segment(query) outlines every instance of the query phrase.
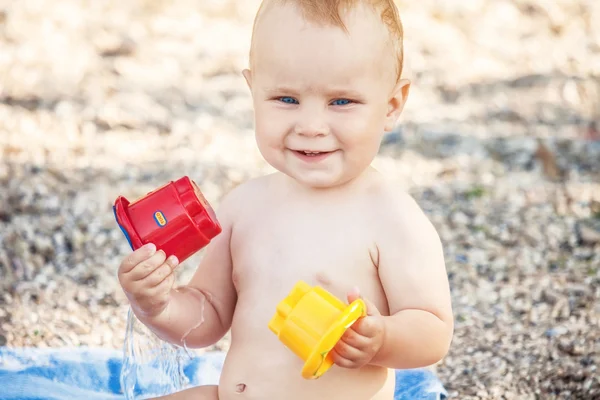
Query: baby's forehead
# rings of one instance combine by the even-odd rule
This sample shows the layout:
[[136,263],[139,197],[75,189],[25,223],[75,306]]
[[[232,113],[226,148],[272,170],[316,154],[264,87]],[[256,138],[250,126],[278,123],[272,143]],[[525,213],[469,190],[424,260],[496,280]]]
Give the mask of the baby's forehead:
[[374,12],[366,13],[364,9],[358,8],[348,11],[344,16],[345,29],[341,27],[329,25],[307,20],[297,7],[278,4],[262,12],[262,16],[257,19],[253,37],[251,57],[257,56],[283,62],[292,60],[296,61],[306,55],[306,61],[310,63],[310,57],[345,63],[348,67],[373,60],[383,63],[384,56],[389,56],[394,52],[390,42],[388,32]]
[[[307,31],[313,31],[312,41],[316,52],[321,46],[321,41],[331,34],[331,30],[338,32],[338,41],[349,43],[363,54],[358,57],[369,57],[378,56],[383,68],[387,69],[388,60],[393,66],[395,79],[400,79],[403,61],[403,27],[397,9],[392,0],[264,0],[256,17],[251,42],[250,65],[254,67],[254,60],[257,47],[263,49],[272,47],[273,38],[285,37],[291,42]],[[288,48],[295,44],[289,43]],[[329,32],[324,31],[329,27]]]
[[[280,21],[285,20],[287,24],[292,20],[303,22],[308,29],[310,26],[325,27],[335,27],[342,31],[349,33],[357,23],[366,24],[370,24],[369,28],[389,33],[389,29],[382,19],[382,16],[373,5],[373,1],[363,0],[358,0],[351,2],[352,6],[339,6],[339,20],[335,17],[328,15],[328,13],[323,14],[313,11],[302,6],[304,2],[300,0],[264,0],[256,17],[253,31],[265,25],[267,30],[274,27],[271,25],[263,23],[268,20],[267,16],[272,17],[274,13]],[[338,0],[336,3],[345,3]]]
[[255,89],[268,94],[277,95],[284,93],[288,95],[300,95],[304,94],[323,95],[330,97],[340,97],[361,98],[374,90],[381,88],[388,89],[394,78],[394,65],[390,62],[387,69],[376,59],[361,58],[357,59],[342,55],[310,53],[312,49],[308,49],[308,52],[294,52],[290,58],[282,57],[280,53],[271,53],[271,56],[259,55],[253,67]]

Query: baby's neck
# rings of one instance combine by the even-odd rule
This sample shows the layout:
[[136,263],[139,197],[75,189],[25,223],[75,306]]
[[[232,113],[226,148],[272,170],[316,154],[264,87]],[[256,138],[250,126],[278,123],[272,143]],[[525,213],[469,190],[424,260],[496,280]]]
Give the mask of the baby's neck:
[[291,189],[302,195],[318,197],[330,197],[343,196],[359,192],[371,186],[379,177],[379,173],[372,167],[370,166],[359,175],[348,181],[334,186],[318,187],[314,187],[306,185],[289,176],[282,173],[281,175]]

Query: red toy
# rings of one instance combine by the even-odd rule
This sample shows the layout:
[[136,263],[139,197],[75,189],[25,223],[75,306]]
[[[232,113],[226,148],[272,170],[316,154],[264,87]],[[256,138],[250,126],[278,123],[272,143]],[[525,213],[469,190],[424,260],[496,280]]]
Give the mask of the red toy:
[[196,184],[186,176],[176,181],[167,184],[151,192],[132,203],[122,196],[117,197],[113,208],[116,220],[133,250],[138,248],[148,243],[154,243],[158,249],[163,250],[167,256],[174,255],[182,262],[208,244],[222,230],[213,210],[204,197]]

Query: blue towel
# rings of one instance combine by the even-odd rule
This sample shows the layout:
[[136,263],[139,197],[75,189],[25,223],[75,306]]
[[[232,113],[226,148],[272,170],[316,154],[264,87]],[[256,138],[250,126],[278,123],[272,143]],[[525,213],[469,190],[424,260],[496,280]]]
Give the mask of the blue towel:
[[[56,349],[24,348],[13,349],[0,346],[0,400],[69,400],[74,399],[97,400],[124,399],[121,389],[120,376],[122,365],[122,352],[114,350],[86,348],[60,348]],[[437,377],[429,370],[403,370],[396,373],[396,400],[439,400],[447,398],[447,394]],[[192,385],[217,384],[224,359],[224,353],[209,352],[188,360],[184,364],[184,372]],[[142,375],[152,378],[139,381],[139,387],[136,391],[136,395],[143,399],[158,390],[155,386],[164,381],[165,376],[160,376],[161,370]]]

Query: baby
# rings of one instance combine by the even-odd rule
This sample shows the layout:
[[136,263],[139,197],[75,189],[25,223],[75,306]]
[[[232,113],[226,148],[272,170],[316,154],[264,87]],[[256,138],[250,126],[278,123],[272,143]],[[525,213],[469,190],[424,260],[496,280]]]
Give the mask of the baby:
[[[257,14],[252,40],[249,69],[242,71],[253,96],[257,143],[263,157],[279,172],[240,184],[223,199],[217,214],[224,231],[209,244],[196,273],[187,286],[175,289],[173,272],[179,261],[148,244],[134,252],[121,263],[118,277],[137,317],[163,340],[192,348],[213,345],[231,329],[231,343],[218,386],[195,387],[167,397],[175,399],[266,400],[394,399],[394,370],[432,366],[446,355],[453,335],[453,316],[442,247],[435,229],[412,198],[387,181],[370,166],[379,149],[383,133],[393,130],[407,99],[410,83],[402,78],[402,27],[393,0],[266,0]],[[335,365],[318,380],[305,380],[301,376],[303,361],[281,343],[267,327],[277,305],[299,280],[322,287],[349,303],[361,296],[366,301],[368,315],[355,322],[332,352]]]

